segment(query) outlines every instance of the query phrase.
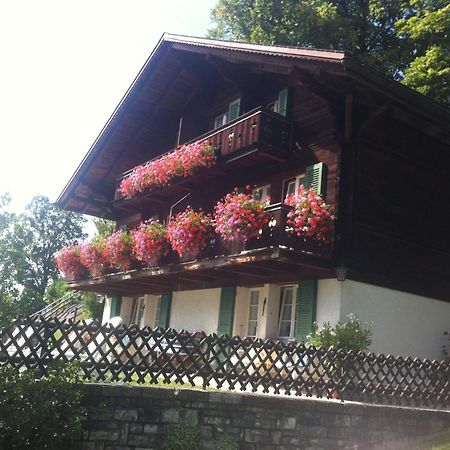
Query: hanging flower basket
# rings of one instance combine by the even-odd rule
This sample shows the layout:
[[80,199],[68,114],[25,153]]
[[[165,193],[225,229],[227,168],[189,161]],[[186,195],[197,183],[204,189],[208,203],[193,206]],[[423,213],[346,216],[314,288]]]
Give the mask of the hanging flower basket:
[[212,223],[212,219],[210,215],[206,214],[202,211],[196,211],[189,207],[183,212],[178,214],[174,219],[170,221],[167,227],[168,239],[172,247],[180,256],[184,260],[188,260],[195,259],[199,254],[201,250],[207,247],[210,242],[213,235]]
[[118,230],[108,237],[106,238],[105,247],[106,257],[109,265],[123,271],[128,271],[133,261],[132,253],[133,239],[132,233],[127,230]]
[[297,193],[289,195],[284,203],[294,208],[287,215],[287,224],[292,227],[294,233],[298,236],[306,240],[308,238],[328,244],[331,242],[334,229],[334,222],[335,218],[332,206],[327,204],[319,194],[313,189],[305,189],[301,185]]
[[216,159],[216,148],[206,142],[195,142],[195,143],[183,145],[171,152],[157,159],[148,162],[140,166],[135,167],[131,173],[122,180],[118,189],[118,194],[125,198],[131,198],[136,195],[145,191],[157,188],[170,185],[174,179],[187,177],[192,175],[200,169],[212,167],[215,163]]
[[107,256],[106,251],[106,243],[104,238],[97,237],[93,241],[81,244],[80,245],[80,258],[81,262],[89,271],[92,276],[101,276],[110,266]]
[[[255,200],[250,192],[243,193],[239,193],[235,190],[233,193],[229,193],[219,202],[215,205],[214,224],[217,233],[226,241],[235,242],[235,241],[246,242],[251,239],[260,237],[262,230],[269,222],[269,216],[264,210],[270,203],[269,199],[265,200]],[[249,185],[246,190],[250,190]]]
[[74,244],[61,248],[55,255],[55,260],[57,268],[63,273],[66,278],[70,280],[82,278],[83,276],[87,275],[87,270],[85,266],[81,263],[80,254],[80,246],[76,244]]
[[167,240],[167,230],[160,222],[151,220],[143,223],[133,231],[133,253],[138,260],[144,262],[148,267],[157,266],[162,256],[167,254],[169,250],[169,244]]

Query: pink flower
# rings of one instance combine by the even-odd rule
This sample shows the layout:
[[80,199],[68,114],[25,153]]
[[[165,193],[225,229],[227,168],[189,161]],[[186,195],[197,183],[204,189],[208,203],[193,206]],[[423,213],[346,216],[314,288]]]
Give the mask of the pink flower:
[[[255,200],[251,193],[238,193],[236,188],[235,191],[226,195],[214,208],[215,212],[214,217],[214,224],[216,231],[226,240],[232,240],[236,238],[245,241],[249,239],[260,237],[261,229],[269,223],[269,216],[264,212],[264,208],[268,207],[269,201]],[[248,190],[251,186],[247,186]]]
[[330,244],[334,227],[334,222],[335,218],[332,206],[328,205],[313,189],[306,189],[302,186],[300,186],[297,193],[289,195],[285,200],[285,204],[294,207],[288,214],[287,224],[292,227],[294,232],[300,237],[323,241]]
[[119,195],[126,198],[130,198],[145,191],[168,185],[176,178],[191,176],[200,169],[212,167],[215,163],[216,159],[216,149],[205,141],[201,142],[195,142],[195,143],[183,145],[173,151],[162,156],[161,157],[134,168],[132,172],[122,180],[118,189]]
[[212,227],[212,220],[210,215],[206,214],[202,211],[196,211],[189,207],[185,211],[180,213],[168,223],[167,229],[168,239],[172,247],[180,256],[191,253],[196,255],[203,248],[207,246],[213,236]]

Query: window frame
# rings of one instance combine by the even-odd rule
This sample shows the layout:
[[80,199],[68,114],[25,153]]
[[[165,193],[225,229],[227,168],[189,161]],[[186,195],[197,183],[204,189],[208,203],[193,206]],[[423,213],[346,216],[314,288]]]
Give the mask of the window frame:
[[[283,340],[295,340],[296,322],[296,302],[297,291],[298,287],[294,285],[284,285],[280,287],[279,311],[277,325],[277,335],[278,339]],[[292,297],[291,316],[289,321],[290,325],[289,336],[281,336],[281,328],[282,322],[289,322],[286,320],[280,320],[283,316],[283,309],[285,302],[284,293],[286,289],[292,289]]]
[[142,322],[144,318],[145,310],[145,299],[144,295],[139,297],[135,297],[134,299],[132,312],[130,321],[130,325],[134,324],[140,327],[142,326]]
[[[255,200],[261,200],[263,201],[267,199],[270,199],[270,194],[271,186],[270,184],[266,184],[264,185],[258,186],[252,189],[252,195]],[[259,199],[257,195],[258,191],[261,191],[261,196]]]
[[283,180],[283,199],[286,199],[289,194],[289,185],[294,182],[294,190],[293,194],[297,193],[300,185],[304,185],[304,183],[306,179],[306,173],[304,172],[300,174],[290,178],[286,179]]
[[[261,299],[261,288],[254,288],[249,290],[248,303],[247,327],[247,337],[258,337],[259,316]],[[256,292],[258,293],[257,301],[257,305],[252,304],[252,294]],[[251,313],[252,307],[256,307],[256,318],[251,319]],[[254,322],[255,330],[255,334],[250,334],[250,326],[251,326],[250,322]]]

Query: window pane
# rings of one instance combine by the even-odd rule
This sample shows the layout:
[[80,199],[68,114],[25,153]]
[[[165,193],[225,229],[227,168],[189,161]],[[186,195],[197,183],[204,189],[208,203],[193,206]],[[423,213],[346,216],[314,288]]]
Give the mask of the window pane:
[[281,290],[281,305],[279,321],[278,333],[280,337],[291,337],[291,333],[293,329],[294,306],[293,301],[293,287],[283,287]]
[[290,321],[288,322],[283,322],[280,324],[279,335],[281,337],[290,337],[291,324]]

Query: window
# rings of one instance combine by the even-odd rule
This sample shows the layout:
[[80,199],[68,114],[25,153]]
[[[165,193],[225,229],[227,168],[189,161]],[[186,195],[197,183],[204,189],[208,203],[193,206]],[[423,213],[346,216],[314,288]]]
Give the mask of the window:
[[288,195],[295,194],[298,190],[299,186],[304,185],[305,181],[305,174],[301,174],[294,178],[285,181],[284,184],[284,197],[285,199]]
[[280,294],[280,308],[278,326],[278,336],[281,338],[295,338],[295,330],[296,304],[294,296],[294,286],[282,286]]
[[259,306],[260,290],[251,290],[250,292],[249,309],[248,322],[247,335],[250,337],[256,337],[257,333],[258,318]]
[[267,105],[267,109],[274,112],[284,116],[288,115],[287,114],[288,106],[288,102],[289,92],[288,88],[285,88],[278,93],[278,98],[268,104]]
[[270,185],[262,185],[264,186],[257,187],[252,190],[252,194],[254,199],[257,200],[263,200],[270,199]]
[[142,321],[145,308],[145,304],[144,297],[140,297],[134,299],[133,309],[130,324],[134,324],[138,326],[142,326]]
[[214,123],[214,127],[215,129],[220,127],[226,124],[227,123],[227,119],[228,113],[224,113],[216,117]]
[[214,129],[218,128],[235,119],[240,115],[240,105],[242,99],[238,98],[229,103],[228,107],[228,111],[215,117],[214,124]]

